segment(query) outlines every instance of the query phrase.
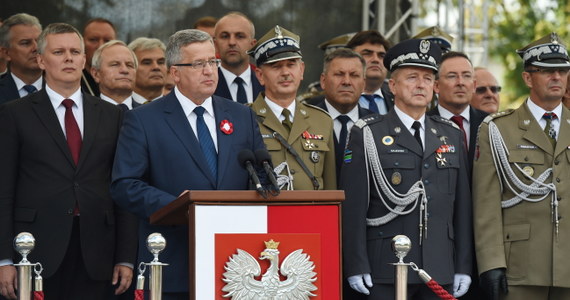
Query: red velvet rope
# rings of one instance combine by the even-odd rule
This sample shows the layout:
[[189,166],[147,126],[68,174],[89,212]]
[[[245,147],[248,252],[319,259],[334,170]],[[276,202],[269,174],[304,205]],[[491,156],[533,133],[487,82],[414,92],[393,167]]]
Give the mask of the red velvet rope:
[[43,291],[34,291],[34,298],[32,299],[37,300],[44,300],[44,295]]
[[140,289],[136,289],[138,290],[135,290],[135,300],[144,300],[144,290]]
[[440,299],[449,300],[458,300],[452,296],[435,281],[432,278],[430,281],[426,282],[426,284]]

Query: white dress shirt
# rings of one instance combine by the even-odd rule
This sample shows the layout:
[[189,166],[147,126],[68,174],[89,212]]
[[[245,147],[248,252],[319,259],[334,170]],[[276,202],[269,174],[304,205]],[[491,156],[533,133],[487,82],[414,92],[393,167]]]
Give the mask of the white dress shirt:
[[[190,125],[197,139],[198,139],[197,126],[197,116],[194,112],[194,109],[198,106],[192,101],[181,93],[177,87],[174,87],[175,94],[183,109],[184,113],[187,118]],[[200,106],[201,106],[205,109],[205,113],[203,114],[204,120],[207,126],[213,141],[216,151],[218,150],[217,137],[217,129],[212,100],[212,97],[208,97]]]

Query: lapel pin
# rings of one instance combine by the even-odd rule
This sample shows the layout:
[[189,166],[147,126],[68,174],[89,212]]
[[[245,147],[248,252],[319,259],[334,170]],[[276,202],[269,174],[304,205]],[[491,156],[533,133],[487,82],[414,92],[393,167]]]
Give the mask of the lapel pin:
[[262,108],[258,111],[262,114],[265,114],[267,112],[266,108]]
[[233,133],[233,124],[227,120],[222,120],[220,124],[220,129],[224,134],[229,135]]
[[395,127],[394,130],[395,133],[399,134],[401,132],[401,128],[399,127]]
[[383,144],[389,146],[387,145],[392,145],[394,141],[393,137],[389,136],[385,136],[382,138],[382,142]]
[[530,120],[523,120],[523,124],[526,126],[530,125]]

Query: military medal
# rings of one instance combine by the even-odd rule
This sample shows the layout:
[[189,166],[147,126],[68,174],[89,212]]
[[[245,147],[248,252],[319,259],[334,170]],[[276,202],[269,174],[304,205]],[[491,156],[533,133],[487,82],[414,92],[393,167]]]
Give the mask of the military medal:
[[534,174],[534,168],[530,166],[527,166],[523,167],[523,170],[527,175],[532,177]]
[[394,172],[391,177],[391,183],[394,185],[399,185],[401,183],[402,179],[401,173],[397,172]]
[[306,141],[304,146],[309,149],[311,149],[316,148],[315,144],[309,141]]
[[352,159],[352,151],[348,149],[347,148],[344,152],[344,156],[343,158],[345,163],[351,163]]
[[442,167],[446,165],[447,161],[445,157],[442,157],[444,156],[440,153],[437,153],[436,156],[437,163],[439,163]]
[[441,145],[436,151],[436,153],[440,154],[443,153],[455,153],[455,147],[454,145],[444,144],[445,145]]
[[310,157],[312,162],[314,163],[318,163],[320,159],[320,155],[318,151],[312,151]]
[[308,131],[304,131],[301,136],[305,139],[307,140],[311,139],[316,140],[324,140],[324,139],[323,135],[318,135],[309,133]]
[[445,144],[447,144],[447,141],[448,137],[446,136],[441,136],[440,139],[441,142]]
[[393,137],[389,136],[385,136],[382,138],[382,142],[383,144],[388,146],[393,144],[394,140]]

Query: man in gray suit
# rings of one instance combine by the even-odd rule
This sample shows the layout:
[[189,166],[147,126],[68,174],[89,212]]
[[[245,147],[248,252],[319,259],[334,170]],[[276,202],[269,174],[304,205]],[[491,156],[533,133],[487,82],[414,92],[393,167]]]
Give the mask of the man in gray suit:
[[[470,282],[472,251],[472,226],[470,189],[466,165],[466,154],[460,129],[451,122],[438,116],[425,116],[425,109],[432,99],[437,66],[441,58],[440,46],[425,40],[412,39],[400,43],[389,50],[384,60],[384,66],[393,73],[389,84],[395,98],[395,107],[385,115],[373,115],[357,121],[352,128],[341,171],[341,187],[345,190],[346,200],[343,204],[343,234],[344,274],[352,288],[364,294],[370,294],[369,299],[394,299],[394,268],[388,264],[398,261],[391,248],[392,237],[403,234],[411,239],[413,246],[405,260],[413,262],[426,271],[446,289],[458,298],[468,290]],[[408,299],[440,299],[421,280],[415,272],[410,272],[408,278]]]

